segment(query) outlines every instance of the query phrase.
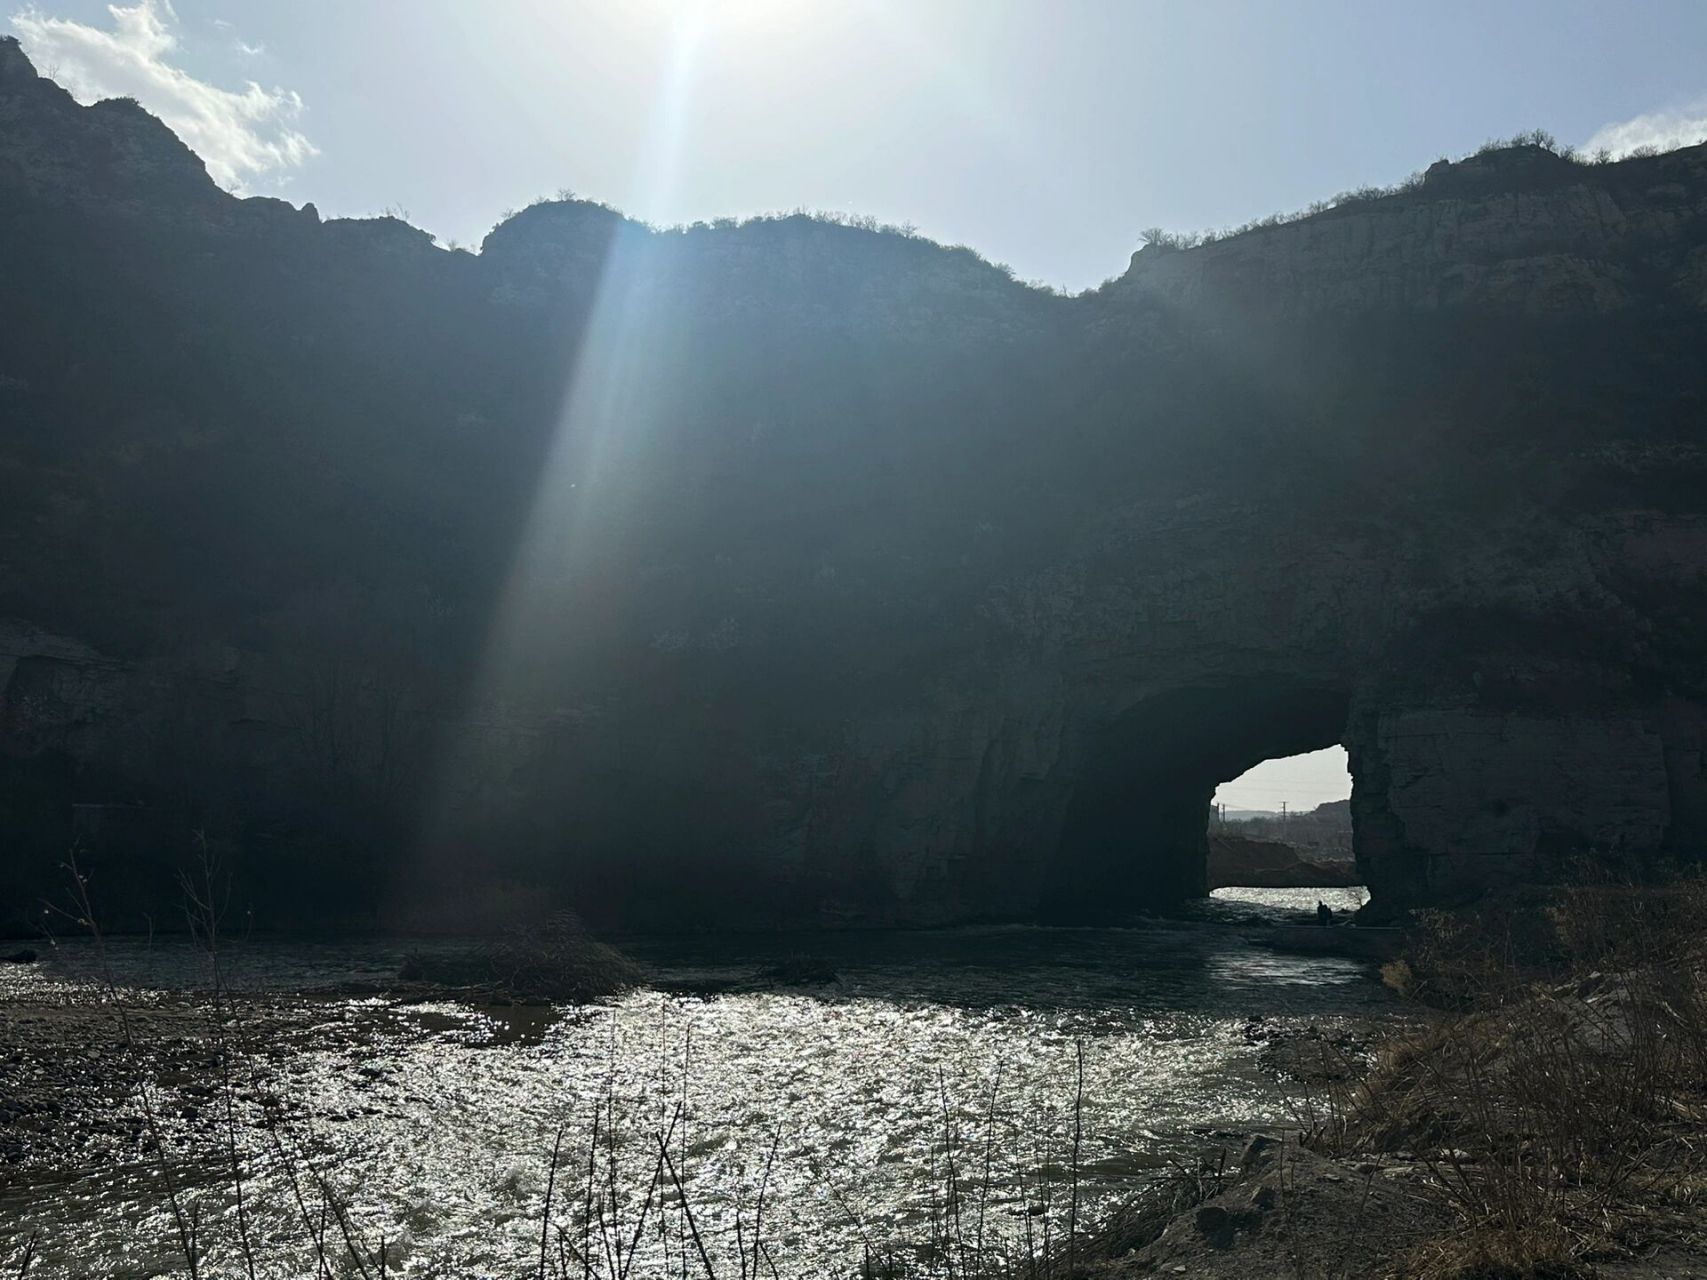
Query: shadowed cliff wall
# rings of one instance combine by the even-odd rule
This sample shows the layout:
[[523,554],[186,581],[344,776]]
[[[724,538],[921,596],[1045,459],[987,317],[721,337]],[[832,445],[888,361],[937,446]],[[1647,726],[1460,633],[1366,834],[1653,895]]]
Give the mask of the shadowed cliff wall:
[[1378,904],[1395,907],[1552,872],[1569,856],[1694,857],[1707,834],[1702,643],[1706,638],[1707,156],[1700,150],[1589,168],[1528,148],[1434,169],[1417,189],[1190,250],[1144,249],[1120,281],[1071,300],[1028,289],[964,250],[800,217],[657,232],[587,203],[541,203],[496,227],[477,254],[444,251],[396,219],[346,221],[218,191],[183,144],[132,103],[81,108],[0,40],[0,634],[0,799],[12,848],[0,886],[15,916],[52,884],[69,841],[140,880],[208,832],[273,923],[457,923],[557,897],[621,923],[909,923],[1112,916],[1203,890],[1205,808],[1216,784],[1267,757],[1344,742],[1351,755],[1356,853]]

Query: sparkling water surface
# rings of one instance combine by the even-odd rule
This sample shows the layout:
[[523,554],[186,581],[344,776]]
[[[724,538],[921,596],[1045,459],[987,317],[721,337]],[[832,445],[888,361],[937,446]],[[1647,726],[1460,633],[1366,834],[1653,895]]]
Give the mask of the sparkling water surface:
[[[762,1184],[764,1257],[784,1276],[856,1276],[863,1252],[926,1243],[958,1207],[961,1235],[1018,1248],[1025,1231],[1062,1230],[1076,1180],[1082,1222],[1178,1162],[1290,1117],[1286,1088],[1257,1069],[1264,1026],[1386,1017],[1393,1006],[1365,964],[1335,957],[1281,955],[1252,945],[1251,919],[1361,903],[1361,890],[1220,890],[1188,919],[1153,920],[1125,929],[984,928],[912,933],[624,940],[661,986],[589,1010],[477,1009],[451,1002],[395,1006],[377,997],[322,993],[285,1035],[229,1033],[241,1064],[235,1137],[258,1276],[314,1275],[292,1179],[314,1206],[330,1191],[371,1274],[383,1236],[389,1275],[535,1276],[544,1222],[551,1268],[586,1247],[606,1271],[605,1243],[639,1244],[631,1276],[705,1275],[671,1179],[678,1178],[716,1275],[740,1276]],[[153,1096],[173,1166],[135,1155],[61,1167],[0,1166],[0,1267],[33,1231],[40,1235],[34,1275],[157,1275],[183,1268],[162,1181],[172,1175],[195,1214],[207,1275],[243,1275],[225,1127],[182,1118],[179,1091],[198,1082],[158,1080]],[[241,940],[221,953],[226,982],[253,992],[322,992],[392,977],[410,943]],[[110,941],[107,962],[126,999],[207,987],[207,958],[179,940]],[[0,995],[12,1002],[97,1002],[102,968],[86,943],[47,950],[41,965],[0,970]],[[795,989],[704,993],[804,956],[817,983]],[[588,1154],[597,1115],[596,1199],[614,1184],[621,1230],[585,1229]],[[334,1226],[327,1254],[334,1275],[361,1275]],[[288,1124],[258,1127],[268,1093],[290,1110]],[[668,1133],[673,1171],[658,1178],[658,1133]],[[548,1223],[541,1217],[549,1179],[555,1199]]]

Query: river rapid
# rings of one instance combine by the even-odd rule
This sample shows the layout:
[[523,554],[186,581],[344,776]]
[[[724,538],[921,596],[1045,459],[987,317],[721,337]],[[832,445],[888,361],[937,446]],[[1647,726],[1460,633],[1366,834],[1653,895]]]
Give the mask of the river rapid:
[[[1338,1029],[1394,1016],[1390,997],[1366,966],[1348,959],[1276,954],[1253,945],[1251,917],[1358,904],[1361,890],[1221,890],[1192,916],[1117,929],[994,928],[802,938],[628,939],[623,946],[654,974],[654,986],[595,1009],[482,1008],[354,993],[395,975],[407,943],[239,941],[221,950],[221,982],[238,993],[222,1019],[208,1009],[209,959],[182,941],[110,940],[104,965],[85,941],[45,949],[41,964],[0,968],[0,1274],[36,1239],[32,1277],[185,1274],[179,1214],[191,1223],[203,1275],[313,1276],[376,1274],[383,1239],[386,1275],[519,1277],[546,1274],[617,1274],[640,1276],[858,1276],[865,1257],[894,1251],[928,1274],[946,1267],[931,1240],[1016,1252],[1097,1217],[1172,1166],[1292,1119],[1297,1091],[1263,1067],[1267,1047],[1306,1026]],[[731,990],[777,965],[806,979],[802,986]],[[120,1051],[129,1039],[159,1038],[162,1053]]]

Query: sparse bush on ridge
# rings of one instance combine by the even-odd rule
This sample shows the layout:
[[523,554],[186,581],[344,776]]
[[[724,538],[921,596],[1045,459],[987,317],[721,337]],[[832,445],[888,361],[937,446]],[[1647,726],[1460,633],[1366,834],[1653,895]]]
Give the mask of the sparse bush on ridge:
[[964,243],[944,244],[923,234],[914,222],[887,223],[870,214],[857,214],[801,206],[785,211],[770,211],[666,225],[655,224],[631,217],[605,202],[583,197],[565,188],[553,196],[539,196],[520,210],[509,208],[502,211],[492,230],[496,230],[528,210],[562,204],[574,204],[602,210],[648,234],[661,237],[681,237],[776,226],[798,221],[917,243],[988,268],[1026,289],[1053,296],[1068,296],[1068,291],[1040,280],[1020,280],[1010,264],[992,260]]
[[[708,231],[730,231],[785,222],[798,218],[825,225],[932,244],[950,253],[962,253],[1028,289],[1058,296],[1070,296],[1070,292],[1038,280],[1019,280],[1011,265],[993,260],[964,244],[945,245],[924,235],[914,223],[886,223],[873,215],[798,206],[792,210],[763,212],[667,225],[654,224],[631,218],[607,202],[579,195],[566,187],[553,195],[536,197],[524,209],[559,203],[574,203],[597,207],[658,235],[683,235]],[[1165,250],[1182,250],[1205,246],[1252,232],[1293,224],[1325,213],[1369,204],[1422,188],[1425,173],[1419,170],[1391,184],[1370,184],[1346,190],[1293,211],[1278,211],[1232,226],[1188,232],[1153,226],[1138,231],[1142,247]],[[1538,128],[1503,137],[1490,138],[1460,160],[1523,147],[1538,148],[1573,164],[1589,167],[1614,163],[1612,153],[1604,147],[1587,156],[1572,144],[1561,144],[1551,132]],[[1661,154],[1650,144],[1633,150],[1622,159],[1639,159]],[[501,226],[523,211],[510,208],[501,212],[494,227]],[[1119,278],[1111,277],[1088,293],[1095,293]]]
[[1567,159],[1574,158],[1576,152],[1574,147],[1561,145],[1551,132],[1539,127],[1504,137],[1489,138],[1473,154],[1480,155],[1498,151],[1524,147],[1536,147]]
[[1173,232],[1155,225],[1141,230],[1138,236],[1145,247],[1172,250],[1193,248],[1204,242],[1204,233]]
[[[1299,210],[1272,213],[1235,226],[1194,232],[1179,232],[1153,226],[1138,233],[1143,245],[1166,249],[1187,249],[1212,244],[1247,233],[1295,223],[1328,212],[1363,205],[1421,189],[1425,174],[1419,170],[1390,185],[1367,185],[1341,192],[1328,199],[1315,201]],[[1459,160],[1525,147],[1538,148],[1572,164],[1587,167],[1615,163],[1610,149],[1601,148],[1587,156],[1572,144],[1561,144],[1551,132],[1538,128],[1506,137],[1491,138]],[[1647,145],[1630,150],[1622,159],[1645,159],[1660,154],[1658,147]]]

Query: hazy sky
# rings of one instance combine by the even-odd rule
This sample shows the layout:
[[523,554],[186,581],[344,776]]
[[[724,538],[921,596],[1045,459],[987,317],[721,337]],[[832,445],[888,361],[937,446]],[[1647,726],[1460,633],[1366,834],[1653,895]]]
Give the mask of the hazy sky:
[[1350,794],[1351,784],[1345,748],[1337,746],[1308,754],[1264,762],[1238,778],[1222,785],[1216,792],[1215,801],[1230,809],[1280,810],[1284,801],[1292,811],[1307,810],[1326,801],[1346,799]]
[[875,214],[1010,263],[1021,276],[1079,289],[1123,270],[1142,226],[1203,229],[1297,207],[1352,186],[1387,182],[1493,136],[1543,126],[1570,143],[1707,137],[1707,2],[1392,2],[1020,0],[392,0],[147,0],[109,6],[96,0],[11,0],[10,26],[39,64],[83,98],[131,93],[180,131],[226,186],[315,202],[325,214],[367,214],[394,207],[441,237],[476,243],[505,209],[566,187],[660,223],[803,206]]

